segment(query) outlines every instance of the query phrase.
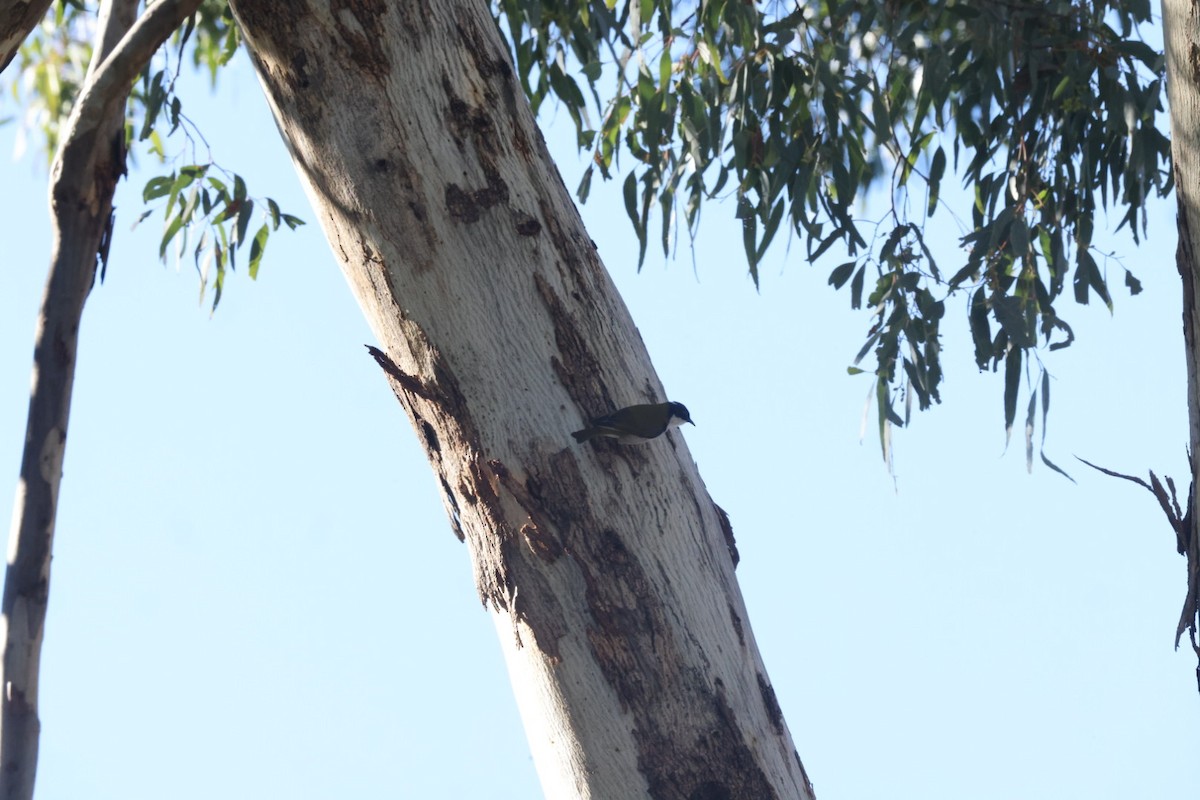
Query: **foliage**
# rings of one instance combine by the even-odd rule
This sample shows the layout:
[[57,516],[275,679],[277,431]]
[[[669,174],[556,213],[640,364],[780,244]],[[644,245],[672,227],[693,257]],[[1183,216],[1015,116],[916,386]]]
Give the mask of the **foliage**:
[[[166,259],[169,247],[174,244],[177,257],[187,251],[189,231],[201,227],[201,234],[193,252],[196,268],[200,276],[200,295],[203,299],[211,270],[215,265],[213,311],[217,307],[223,291],[226,269],[235,267],[237,253],[249,242],[248,275],[255,279],[270,233],[284,224],[293,229],[304,223],[300,218],[282,212],[274,200],[267,198],[262,203],[264,220],[251,237],[250,230],[257,201],[247,196],[246,184],[240,176],[232,175],[232,188],[224,181],[212,174],[213,164],[184,166],[169,175],[153,177],[144,187],[143,200],[148,203],[156,199],[167,198],[162,207],[165,224],[159,251],[160,258]],[[153,214],[157,209],[152,208],[143,212],[138,222]]]
[[[1061,310],[1065,289],[1081,304],[1096,296],[1111,310],[1113,292],[1091,243],[1097,212],[1113,207],[1136,242],[1147,195],[1170,191],[1169,140],[1154,126],[1162,105],[1163,57],[1141,40],[1138,26],[1150,20],[1149,0],[999,0],[747,2],[743,0],[493,0],[494,12],[510,43],[521,82],[536,109],[552,97],[568,112],[593,160],[578,189],[586,200],[593,174],[622,179],[626,209],[640,242],[639,265],[654,234],[666,254],[679,218],[694,237],[706,199],[732,197],[751,278],[780,229],[799,236],[811,262],[840,245],[850,257],[832,269],[828,280],[871,314],[865,341],[849,371],[875,375],[880,438],[889,459],[890,428],[941,399],[941,324],[949,297],[962,292],[978,367],[1003,372],[1005,431],[1014,428],[1022,376],[1029,382],[1031,410],[1041,395],[1044,425],[1049,385],[1039,353],[1068,346],[1074,335]],[[182,129],[193,149],[196,135],[173,88],[185,57],[213,79],[240,44],[225,1],[208,0],[134,89],[130,104],[129,140],[147,141],[150,155],[170,162],[162,137]],[[164,198],[164,234],[178,235],[181,253],[192,225],[207,225],[197,242],[214,250],[196,253],[197,264],[213,263],[216,300],[238,245],[246,242],[244,181],[217,179],[196,155],[150,182],[146,200]],[[39,131],[50,154],[57,145],[57,125],[69,112],[90,55],[90,18],[77,1],[58,4],[21,50],[18,97],[25,96],[27,126]],[[974,202],[954,216],[965,257],[943,273],[926,243],[926,224],[945,204],[941,187],[949,174],[961,179]],[[869,191],[885,191],[892,201],[886,219],[865,223],[854,212]],[[264,231],[297,222],[265,201]],[[1032,463],[1032,412],[1026,418],[1026,459]],[[1135,294],[1141,286],[1127,270],[1123,282]]]
[[[143,191],[144,202],[167,199],[139,216],[136,225],[161,208],[165,220],[159,255],[165,260],[173,243],[177,258],[188,248],[189,239],[196,242],[193,255],[201,283],[200,294],[202,302],[211,281],[214,311],[224,291],[226,270],[234,267],[240,247],[249,244],[248,274],[255,279],[270,234],[283,224],[293,229],[303,223],[298,217],[282,212],[275,200],[251,198],[244,177],[219,168],[210,157],[197,159],[196,143],[204,138],[184,113],[182,100],[174,89],[185,59],[195,68],[206,70],[214,86],[219,69],[230,61],[241,42],[226,0],[205,0],[198,11],[145,70],[132,88],[127,109],[126,145],[132,159],[140,152],[132,144],[146,142],[145,152],[162,165],[180,161],[189,153],[192,161],[150,178]],[[24,130],[39,136],[48,163],[58,149],[61,125],[66,121],[82,88],[92,52],[91,38],[95,31],[94,10],[76,0],[55,4],[40,27],[22,44],[17,63],[19,76],[13,85],[13,99],[24,108]],[[165,142],[175,133],[184,135],[184,145],[172,154]],[[260,222],[251,236],[250,228],[257,208]]]
[[[143,202],[167,198],[161,207],[164,223],[158,256],[165,261],[173,244],[177,260],[187,251],[190,237],[200,230],[192,254],[200,280],[200,299],[204,299],[211,274],[214,312],[224,292],[226,270],[235,268],[238,252],[249,243],[248,275],[255,280],[270,234],[283,224],[292,230],[304,223],[300,218],[283,212],[272,198],[257,200],[249,196],[244,178],[221,169],[210,159],[207,163],[184,165],[166,175],[154,176],[143,188]],[[142,119],[136,139],[150,142],[149,151],[166,161],[160,125],[166,121],[169,136],[182,126],[195,129],[183,114],[175,86],[188,42],[193,41],[191,61],[196,68],[207,68],[214,85],[218,71],[235,53],[241,41],[226,2],[207,0],[172,42],[175,58],[174,70],[168,65],[153,72],[147,67],[130,101],[141,105]],[[260,209],[260,223],[251,237],[250,229],[256,207]],[[155,213],[156,208],[149,208],[140,215],[138,223]]]
[[[37,138],[48,165],[58,148],[59,126],[68,119],[92,57],[91,36],[95,25],[76,4],[58,3],[53,6],[41,23],[22,44],[12,66],[18,76],[9,89],[14,104],[22,110],[22,131],[24,140],[32,133]],[[23,141],[19,145],[23,150],[27,143]]]
[[[979,369],[1004,370],[1005,431],[1015,424],[1020,379],[1036,364],[1026,428],[1027,461],[1032,464],[1032,424],[1039,391],[1045,415],[1049,384],[1037,348],[1060,349],[1074,339],[1059,302],[1068,282],[1079,304],[1095,295],[1112,309],[1110,285],[1091,248],[1096,212],[1116,207],[1136,243],[1146,196],[1170,191],[1169,140],[1154,126],[1162,105],[1163,57],[1142,41],[1137,27],[1150,19],[1149,0],[938,0],[934,2],[839,0],[786,3],[563,0],[496,0],[494,7],[535,110],[552,95],[570,115],[594,159],[578,190],[586,200],[593,170],[614,178],[622,150],[631,160],[623,181],[626,207],[645,256],[652,208],[662,216],[658,236],[665,254],[680,207],[688,233],[695,236],[704,200],[733,196],[751,277],[758,284],[758,264],[784,223],[804,241],[811,262],[840,242],[852,258],[831,270],[829,283],[849,289],[852,307],[869,306],[872,321],[855,365],[873,351],[880,437],[888,459],[891,425],[905,423],[914,398],[921,410],[940,400],[940,325],[949,296],[967,292],[968,322]],[[939,269],[925,241],[926,222],[944,205],[940,189],[949,169],[974,195],[969,224],[958,223],[966,257],[948,276]],[[887,220],[864,227],[853,209],[871,189],[885,189],[893,200]],[[569,65],[575,62],[600,123],[594,131],[588,123],[589,101]],[[1126,270],[1125,283],[1135,295],[1141,286]],[[903,397],[904,418],[893,407]]]

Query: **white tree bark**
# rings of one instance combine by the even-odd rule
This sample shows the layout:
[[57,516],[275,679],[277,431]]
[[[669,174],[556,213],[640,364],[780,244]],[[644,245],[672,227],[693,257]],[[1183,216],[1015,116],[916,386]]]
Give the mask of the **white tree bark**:
[[424,444],[457,535],[469,545],[479,597],[493,610],[541,781],[551,798],[807,798],[812,792],[758,653],[734,575],[735,552],[727,520],[709,497],[679,432],[640,446],[573,443],[569,434],[588,418],[627,404],[667,400],[636,328],[606,273],[545,148],[483,0],[438,3],[328,4],[235,0],[233,6],[269,101],[324,230],[384,352],[377,355]]
[[1184,519],[1180,522],[1178,548],[1187,560],[1187,590],[1177,631],[1177,642],[1186,629],[1190,631],[1194,648],[1197,619],[1200,609],[1200,513],[1196,499],[1197,460],[1200,455],[1200,291],[1200,186],[1200,5],[1194,0],[1164,0],[1162,5],[1175,184],[1178,234],[1177,263],[1183,285],[1185,352],[1188,378],[1189,444],[1192,461],[1191,489]]

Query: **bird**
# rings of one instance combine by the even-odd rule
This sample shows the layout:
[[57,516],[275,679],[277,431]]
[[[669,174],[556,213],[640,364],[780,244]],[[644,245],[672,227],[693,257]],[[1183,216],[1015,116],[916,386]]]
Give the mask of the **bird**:
[[633,405],[591,420],[589,426],[571,434],[579,444],[597,437],[613,438],[623,444],[643,443],[659,436],[671,428],[687,423],[694,424],[686,407],[677,401],[664,403]]

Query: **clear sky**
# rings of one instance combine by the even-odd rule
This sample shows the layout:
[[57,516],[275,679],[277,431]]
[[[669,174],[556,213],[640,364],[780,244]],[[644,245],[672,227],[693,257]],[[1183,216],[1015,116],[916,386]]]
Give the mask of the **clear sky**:
[[[583,215],[674,399],[686,402],[697,424],[682,432],[715,500],[730,513],[742,558],[738,573],[756,635],[799,752],[821,800],[1195,798],[1200,706],[1191,648],[1171,649],[1186,577],[1168,525],[1148,492],[1083,468],[1073,454],[1126,473],[1167,472],[1186,485],[1186,392],[1172,201],[1153,205],[1147,242],[1138,250],[1124,233],[1106,240],[1147,288],[1131,299],[1111,264],[1116,310],[1062,305],[1079,338],[1070,349],[1042,355],[1054,376],[1048,454],[1079,482],[1077,486],[1041,467],[1027,475],[1019,438],[1005,452],[1001,376],[975,369],[963,296],[948,303],[943,403],[896,436],[895,482],[883,466],[873,429],[859,442],[869,378],[845,373],[871,321],[825,283],[838,255],[809,266],[798,243],[771,251],[758,293],[747,278],[732,207],[709,206],[695,256],[682,236],[676,259],[651,251],[642,273],[619,189],[597,183]],[[272,238],[257,282],[235,273],[215,316],[199,303],[195,270],[157,262],[158,221],[129,232],[154,165],[144,155],[122,187],[107,279],[87,301],[61,497],[41,686],[43,732],[37,789],[40,800],[411,798],[517,799],[541,795],[492,626],[474,591],[466,548],[452,536],[429,466],[383,375],[361,345],[374,342],[307,204],[246,59],[240,57],[212,95],[203,80],[187,80],[185,109],[210,141],[213,158],[311,224]],[[27,405],[33,330],[49,254],[45,167],[36,159],[13,160],[16,124],[0,127],[0,455],[14,488]],[[541,119],[567,185],[574,189],[587,162],[574,153],[569,119],[550,110]],[[952,216],[939,212],[929,229],[946,263],[958,255]]]

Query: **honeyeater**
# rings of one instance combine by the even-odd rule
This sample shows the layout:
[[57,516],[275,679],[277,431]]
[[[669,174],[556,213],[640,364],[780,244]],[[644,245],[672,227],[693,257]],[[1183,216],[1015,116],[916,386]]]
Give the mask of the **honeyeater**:
[[677,401],[664,403],[633,405],[592,420],[589,426],[572,434],[576,441],[582,443],[596,437],[614,438],[622,444],[642,443],[659,436],[671,428],[687,423],[694,424],[686,407]]

